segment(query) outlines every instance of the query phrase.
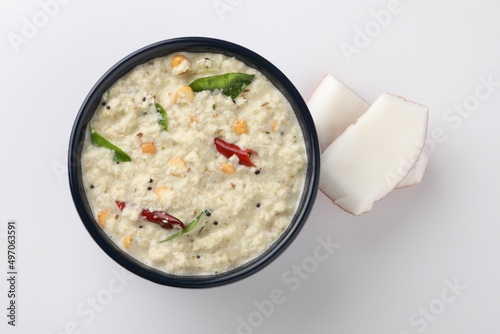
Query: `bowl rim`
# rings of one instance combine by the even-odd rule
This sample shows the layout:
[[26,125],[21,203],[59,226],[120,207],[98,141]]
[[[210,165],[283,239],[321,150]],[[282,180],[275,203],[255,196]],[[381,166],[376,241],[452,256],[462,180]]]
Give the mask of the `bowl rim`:
[[[303,98],[288,78],[274,65],[258,54],[240,45],[223,40],[205,37],[181,37],[161,41],[148,45],[131,53],[112,66],[94,85],[83,102],[75,119],[70,137],[68,153],[68,172],[70,191],[77,211],[87,231],[104,252],[124,268],[146,279],[159,284],[185,288],[207,288],[233,283],[254,274],[268,265],[286,249],[296,237],[307,220],[317,195],[319,179],[320,153],[317,134],[312,117]],[[170,274],[146,265],[120,249],[99,226],[90,209],[83,185],[80,158],[87,125],[95,112],[103,94],[120,78],[137,66],[153,59],[176,52],[204,52],[219,53],[231,56],[260,71],[283,93],[290,103],[299,122],[304,138],[308,160],[305,182],[301,199],[292,220],[285,231],[262,254],[240,266],[218,274],[202,275],[178,275]]]

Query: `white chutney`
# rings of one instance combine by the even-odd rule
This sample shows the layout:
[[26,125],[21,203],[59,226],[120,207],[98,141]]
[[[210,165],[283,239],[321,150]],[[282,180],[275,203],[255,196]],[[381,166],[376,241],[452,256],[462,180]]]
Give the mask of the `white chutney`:
[[[84,185],[89,203],[94,215],[107,235],[128,254],[149,266],[168,273],[183,275],[203,275],[219,273],[235,268],[256,257],[272,245],[291,222],[303,192],[307,161],[302,131],[290,104],[277,88],[260,72],[233,58],[219,54],[197,53],[176,53],[138,66],[118,81],[102,96],[102,100],[90,123],[96,132],[128,154],[132,161],[118,163],[113,160],[114,151],[91,142],[88,129],[86,134],[81,161]],[[234,100],[217,90],[195,92],[192,101],[173,100],[177,91],[198,78],[234,72],[256,75],[250,85]],[[193,230],[166,242],[159,242],[183,229],[177,226],[167,229],[145,219],[141,214],[143,209],[166,212],[187,224],[203,210],[209,210],[209,215],[203,215]],[[250,154],[250,160],[256,167],[241,165],[236,154],[228,159],[218,151],[214,143],[216,137],[242,148],[255,150],[258,154]],[[156,108],[156,102],[163,106],[168,117],[168,132],[158,122],[163,118]],[[172,68],[172,59],[176,54],[187,58],[179,65]],[[126,204],[122,212],[116,201]]]

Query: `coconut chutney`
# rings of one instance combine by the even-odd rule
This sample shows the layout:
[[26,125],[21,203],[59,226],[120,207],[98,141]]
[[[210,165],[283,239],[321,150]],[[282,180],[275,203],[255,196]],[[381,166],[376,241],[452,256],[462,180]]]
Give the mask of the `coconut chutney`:
[[[103,94],[101,103],[92,118],[85,138],[81,160],[83,181],[88,201],[96,219],[109,238],[128,254],[149,266],[165,272],[180,275],[203,275],[220,273],[237,267],[260,255],[275,242],[291,222],[303,192],[307,161],[303,134],[292,108],[280,91],[260,72],[235,59],[221,54],[199,53],[175,53],[138,66],[114,84]],[[191,89],[190,84],[199,79],[228,73],[235,73],[252,77],[233,98],[225,89]],[[181,222],[183,226],[166,217],[163,224],[152,222],[164,213]],[[228,149],[234,146],[241,150],[238,154],[229,154]]]

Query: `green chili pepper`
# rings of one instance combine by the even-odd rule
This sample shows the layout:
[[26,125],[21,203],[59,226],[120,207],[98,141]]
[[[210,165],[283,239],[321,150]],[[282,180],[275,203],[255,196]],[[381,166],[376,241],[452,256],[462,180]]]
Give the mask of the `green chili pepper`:
[[254,75],[242,73],[227,73],[225,74],[212,76],[208,77],[200,78],[194,81],[189,85],[193,90],[195,92],[199,92],[204,90],[208,90],[212,91],[218,89],[224,94],[234,99],[253,81]]
[[162,125],[165,131],[168,131],[168,118],[165,109],[158,103],[156,103],[156,108],[157,112],[161,114],[162,118],[159,122],[160,125]]
[[176,233],[161,241],[160,242],[160,243],[171,240],[186,233],[187,233],[196,227],[196,226],[200,220],[203,214],[204,214],[209,210],[204,210],[198,214],[195,219],[194,219],[188,224],[187,224],[185,229],[177,233]]
[[95,131],[91,126],[89,122],[90,140],[96,145],[100,147],[104,147],[112,150],[115,152],[114,159],[114,161],[119,162],[127,162],[131,161],[131,157],[119,148],[114,145],[107,140],[96,132]]

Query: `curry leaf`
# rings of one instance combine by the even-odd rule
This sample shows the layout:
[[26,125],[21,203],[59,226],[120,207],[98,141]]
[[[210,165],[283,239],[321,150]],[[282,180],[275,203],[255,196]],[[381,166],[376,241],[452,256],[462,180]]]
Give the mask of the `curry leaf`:
[[185,229],[177,233],[176,233],[161,241],[160,242],[160,243],[171,240],[186,233],[187,233],[196,227],[196,226],[200,220],[203,214],[204,214],[209,210],[204,210],[198,214],[189,224],[187,224]]
[[160,125],[162,125],[165,131],[168,131],[168,118],[165,109],[158,103],[156,103],[156,108],[157,112],[161,114],[162,118],[159,122]]
[[127,162],[131,161],[131,157],[119,148],[111,143],[99,134],[91,127],[90,122],[89,124],[90,138],[92,142],[96,145],[100,147],[104,147],[114,151],[115,153],[114,157],[114,161],[119,162]]

